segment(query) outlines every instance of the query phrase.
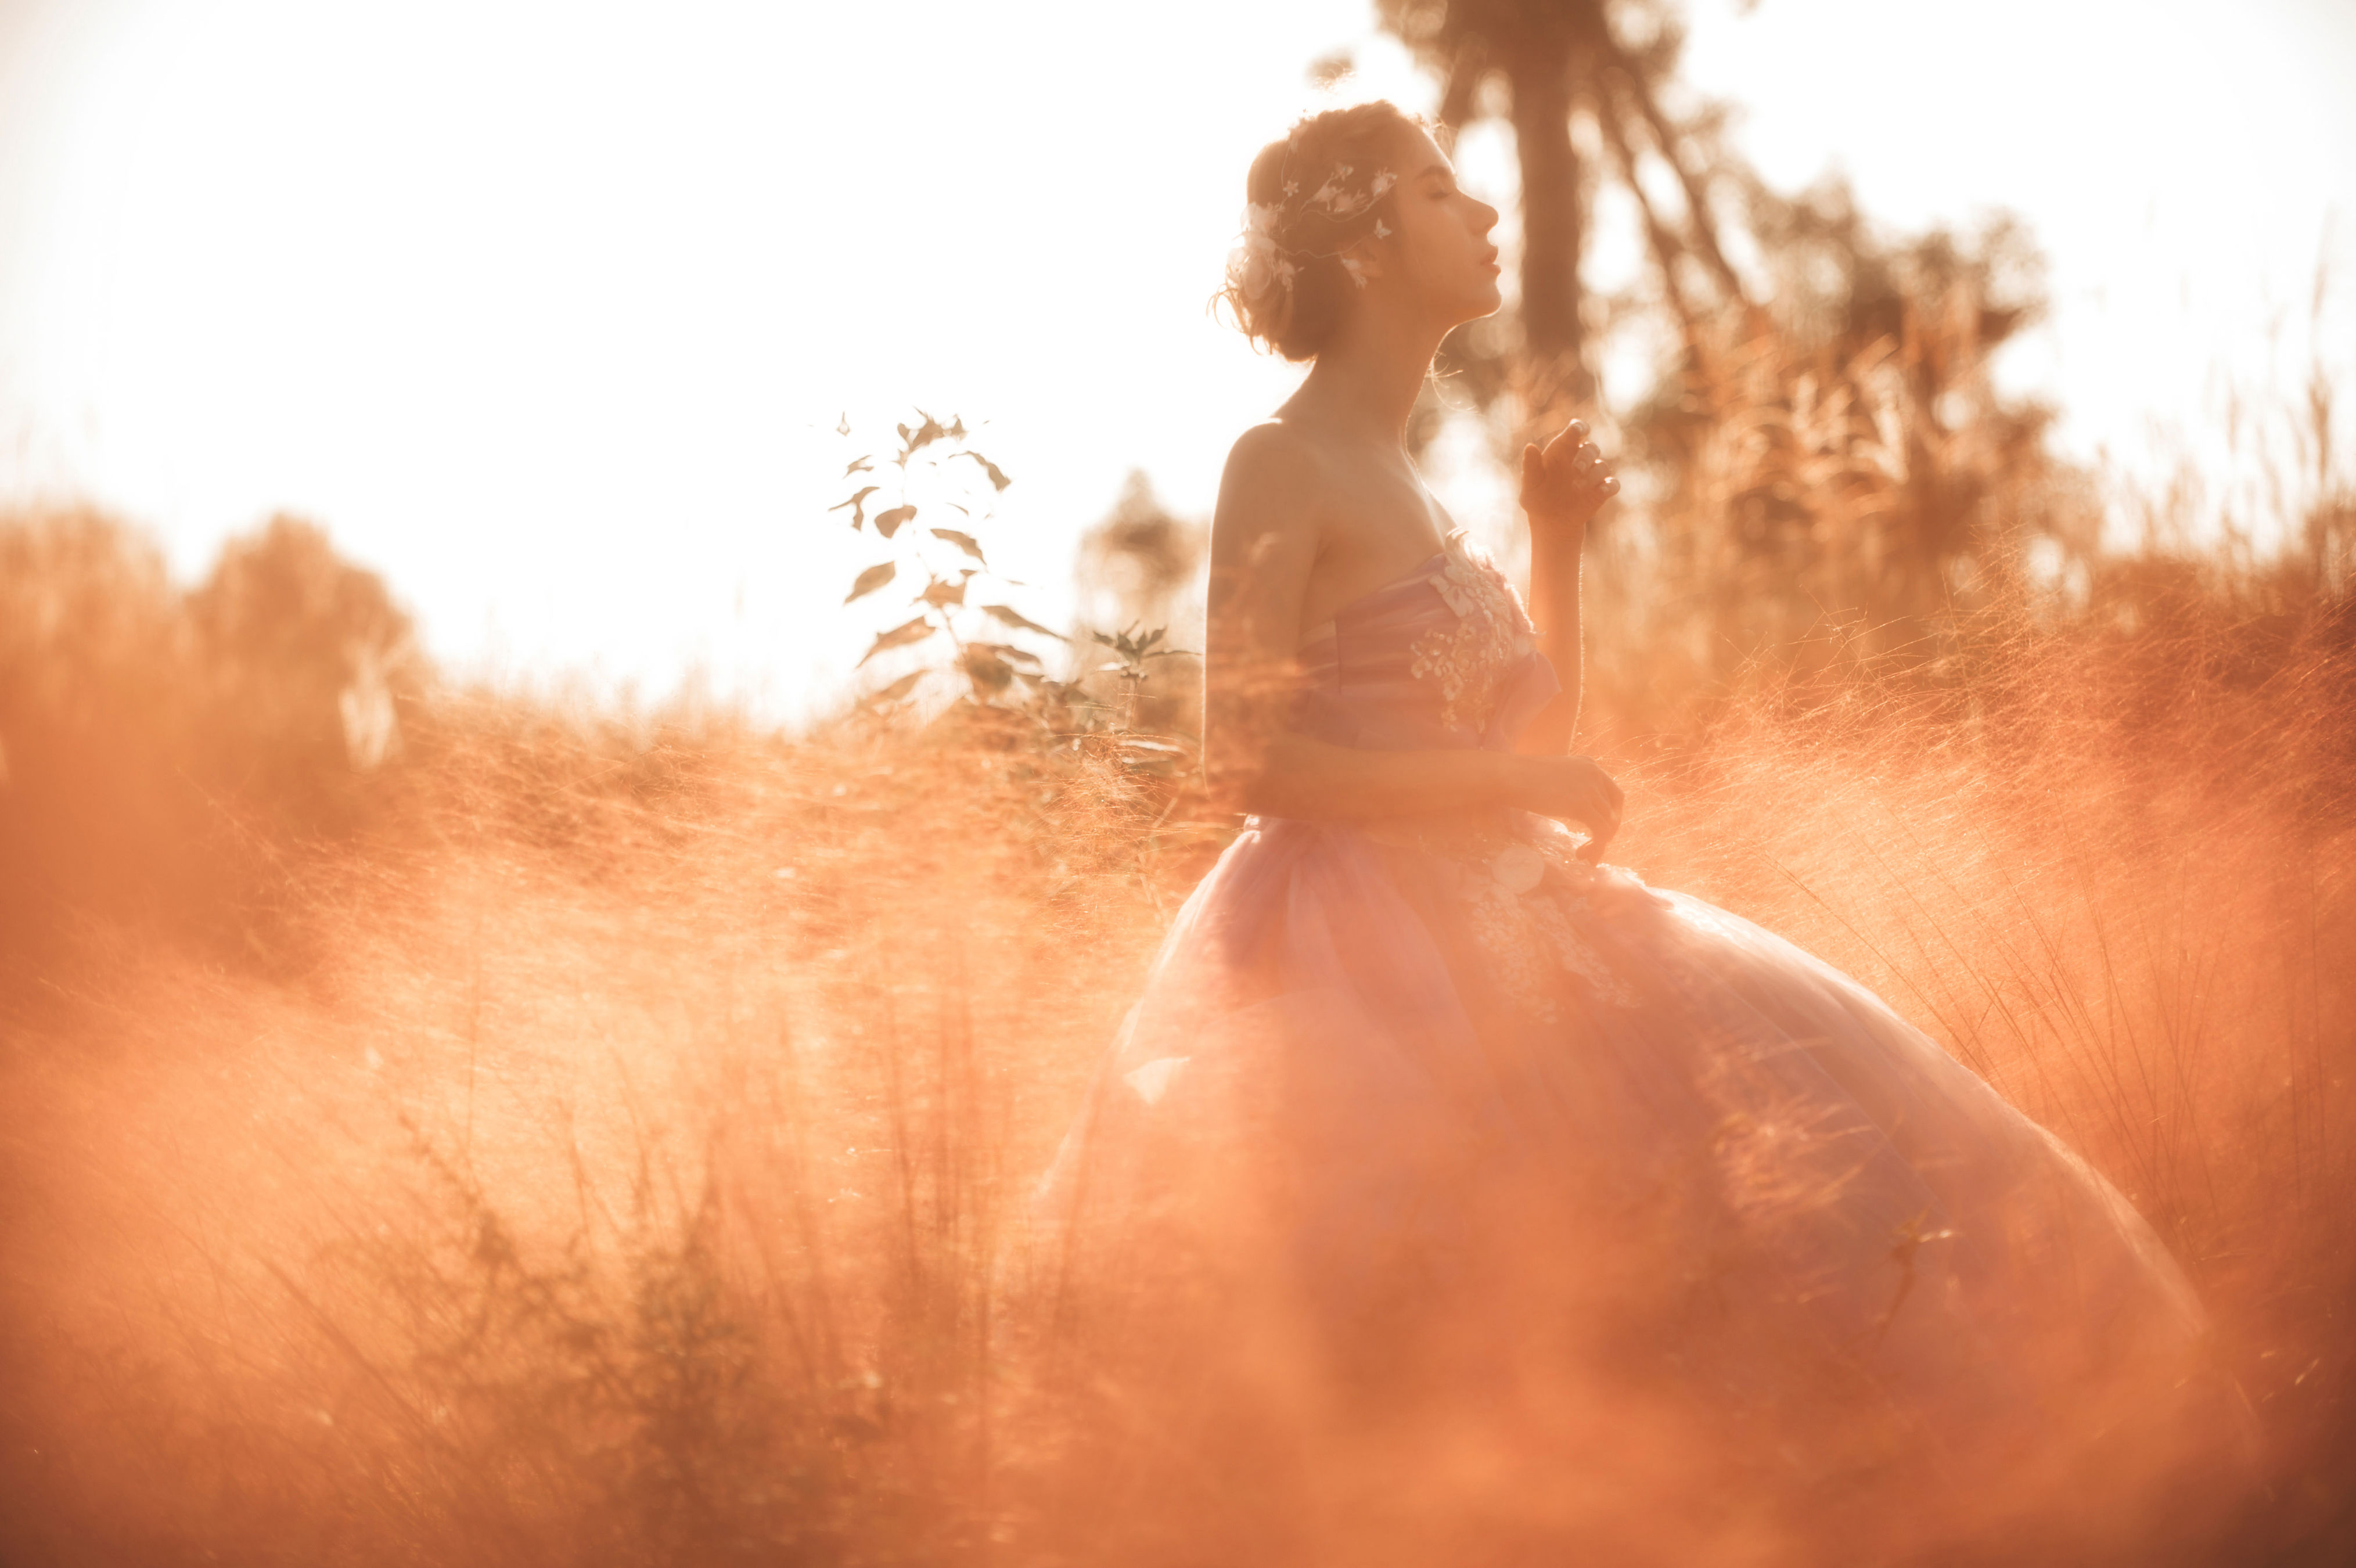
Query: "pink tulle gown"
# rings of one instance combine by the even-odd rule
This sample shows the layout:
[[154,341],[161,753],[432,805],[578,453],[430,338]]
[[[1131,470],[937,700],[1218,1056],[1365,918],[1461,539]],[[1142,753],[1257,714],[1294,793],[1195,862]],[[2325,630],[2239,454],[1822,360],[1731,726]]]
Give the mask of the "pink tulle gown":
[[[1385,822],[1253,819],[1184,905],[1035,1202],[1042,1230],[1063,1242],[1066,1275],[1142,1279],[1181,1251],[1216,1258],[1225,1226],[1316,1314],[1343,1327],[1422,1293],[1475,1316],[1509,1298],[1516,1328],[1597,1297],[1596,1278],[1642,1299],[1653,1333],[1640,1351],[1727,1410],[1775,1412],[1836,1390],[1840,1408],[1882,1410],[1910,1444],[1994,1436],[2030,1454],[2057,1410],[2113,1373],[2167,1379],[2201,1337],[2201,1312],[2179,1268],[2148,1226],[2101,1175],[1858,983],[1745,918],[1578,857],[1580,839],[1556,822],[1519,812],[1483,810]],[[1345,607],[1302,649],[1295,728],[1350,748],[1504,748],[1560,688],[1509,582],[1458,533],[1438,555]]]

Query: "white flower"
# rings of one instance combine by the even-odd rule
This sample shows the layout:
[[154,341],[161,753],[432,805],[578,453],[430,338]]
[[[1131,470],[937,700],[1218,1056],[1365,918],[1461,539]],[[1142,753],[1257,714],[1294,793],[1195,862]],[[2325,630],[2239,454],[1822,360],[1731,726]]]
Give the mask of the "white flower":
[[1362,270],[1362,264],[1357,258],[1345,254],[1339,258],[1341,263],[1350,275],[1355,286],[1362,289],[1366,285],[1366,279]]
[[1373,237],[1378,240],[1389,238],[1393,232],[1382,220],[1377,220],[1373,231]]
[[1519,895],[1534,889],[1543,878],[1547,863],[1537,851],[1525,844],[1515,843],[1500,850],[1491,863],[1492,874],[1498,884],[1510,893]]
[[1229,268],[1247,301],[1263,300],[1279,288],[1290,289],[1296,271],[1270,231],[1279,209],[1252,205],[1247,207],[1247,221],[1241,243],[1230,256]]
[[1247,248],[1243,251],[1239,280],[1241,290],[1246,299],[1256,300],[1265,295],[1273,283],[1273,269],[1266,255],[1256,250]]

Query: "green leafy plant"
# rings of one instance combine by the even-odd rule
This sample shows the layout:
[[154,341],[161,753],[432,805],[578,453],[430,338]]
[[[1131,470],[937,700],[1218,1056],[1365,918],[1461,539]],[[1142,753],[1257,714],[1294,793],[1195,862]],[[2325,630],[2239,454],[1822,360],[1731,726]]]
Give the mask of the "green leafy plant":
[[[1000,703],[1025,684],[1034,692],[1049,682],[1042,655],[1012,637],[1066,639],[983,588],[1024,585],[991,571],[979,531],[993,518],[996,500],[1013,481],[976,446],[961,417],[944,423],[917,409],[917,424],[896,424],[897,448],[863,452],[846,464],[843,478],[873,477],[829,511],[848,511],[853,531],[873,531],[892,553],[857,574],[842,603],[849,605],[897,585],[917,585],[906,598],[912,617],[876,634],[859,665],[892,651],[930,646],[940,656],[887,683],[866,699],[872,708],[907,700],[929,674],[944,671],[962,679],[973,702]],[[848,439],[852,432],[846,416],[837,431]]]
[[[1150,662],[1154,660],[1195,657],[1191,651],[1161,646],[1167,634],[1166,626],[1145,629],[1136,624],[1114,632],[1090,631],[1091,641],[1111,651],[1115,658],[1096,666],[1096,673],[1111,675],[1120,682],[1121,706],[1118,725],[1124,733],[1135,731],[1139,695],[1151,674]],[[1173,740],[1131,735],[1126,748],[1130,764],[1164,770],[1186,757],[1186,748]]]

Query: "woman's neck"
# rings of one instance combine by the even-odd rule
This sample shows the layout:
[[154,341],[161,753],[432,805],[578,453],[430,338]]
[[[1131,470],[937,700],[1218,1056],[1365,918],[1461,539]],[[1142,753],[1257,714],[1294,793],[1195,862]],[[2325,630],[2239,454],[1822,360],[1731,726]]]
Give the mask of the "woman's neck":
[[1404,449],[1408,424],[1442,335],[1402,321],[1388,313],[1370,308],[1355,310],[1322,351],[1303,384],[1286,406],[1287,413],[1308,417],[1354,439]]

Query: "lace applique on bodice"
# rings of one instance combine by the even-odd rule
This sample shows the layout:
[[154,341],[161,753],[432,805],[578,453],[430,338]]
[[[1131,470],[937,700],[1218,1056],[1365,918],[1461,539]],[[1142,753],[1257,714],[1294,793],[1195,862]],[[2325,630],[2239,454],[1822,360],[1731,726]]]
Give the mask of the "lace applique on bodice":
[[1535,647],[1534,628],[1509,581],[1487,555],[1472,547],[1460,529],[1447,536],[1444,568],[1428,579],[1453,616],[1453,624],[1434,627],[1409,645],[1412,676],[1437,682],[1442,699],[1442,721],[1450,725],[1483,728],[1494,710],[1505,671]]

